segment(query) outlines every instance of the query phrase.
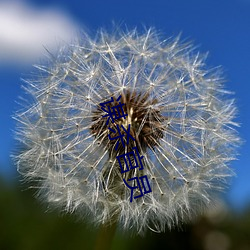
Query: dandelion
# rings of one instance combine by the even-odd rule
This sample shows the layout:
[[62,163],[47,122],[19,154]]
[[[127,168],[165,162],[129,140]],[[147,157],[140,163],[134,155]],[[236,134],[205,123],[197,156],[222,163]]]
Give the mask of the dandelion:
[[[240,142],[234,127],[238,125],[233,121],[236,111],[234,103],[227,91],[223,90],[223,81],[218,70],[207,70],[204,64],[205,57],[196,52],[190,43],[180,43],[179,38],[162,40],[156,31],[150,29],[141,34],[135,30],[110,34],[103,30],[93,39],[84,34],[80,41],[63,49],[44,66],[36,66],[39,70],[39,76],[32,80],[26,80],[25,88],[32,100],[14,117],[18,120],[19,128],[16,133],[24,149],[16,158],[18,170],[27,180],[35,181],[39,196],[50,205],[71,213],[76,212],[81,216],[91,218],[97,225],[117,221],[121,229],[135,229],[139,234],[147,228],[157,231],[164,231],[165,227],[171,227],[191,219],[214,203],[217,191],[222,191],[226,185],[228,178],[234,174],[228,165],[235,155],[235,146]],[[152,191],[130,202],[131,191],[124,182],[132,178],[138,178],[147,175]],[[133,150],[134,146],[138,150],[143,166],[141,170],[137,168],[127,172],[121,172],[117,157]],[[118,118],[115,122],[111,122],[101,103],[108,103],[111,111],[118,103],[117,98],[121,102],[126,116]],[[119,132],[125,141],[127,137],[126,130],[135,139],[123,144],[109,139],[118,135],[117,125],[123,128]],[[109,102],[113,98],[114,103]]]

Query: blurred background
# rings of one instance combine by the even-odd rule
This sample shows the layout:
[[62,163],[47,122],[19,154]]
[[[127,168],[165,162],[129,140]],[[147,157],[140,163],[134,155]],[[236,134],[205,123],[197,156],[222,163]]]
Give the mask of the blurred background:
[[32,65],[40,63],[47,55],[46,49],[55,54],[61,43],[71,43],[80,29],[87,30],[93,37],[99,28],[104,27],[108,29],[112,27],[112,22],[123,27],[133,28],[137,26],[139,30],[152,26],[161,32],[165,38],[181,34],[182,40],[192,40],[201,52],[209,52],[207,63],[209,67],[222,66],[226,80],[225,88],[234,92],[236,101],[239,111],[237,120],[241,125],[239,132],[244,143],[239,150],[238,159],[231,164],[237,175],[231,182],[230,188],[223,194],[221,203],[205,215],[193,222],[160,234],[149,232],[144,237],[136,236],[130,236],[117,231],[111,249],[153,249],[159,246],[163,249],[250,250],[250,148],[250,113],[249,108],[250,78],[250,0],[107,0],[84,0],[80,1],[52,0],[0,1],[0,122],[0,249],[8,250],[25,249],[93,249],[98,229],[84,223],[69,215],[61,215],[56,212],[47,211],[46,207],[34,198],[34,191],[30,190],[21,180],[11,160],[10,155],[17,150],[14,137],[15,122],[12,118],[14,112],[20,108],[17,97],[22,96],[22,78],[28,78],[31,73],[36,71]]

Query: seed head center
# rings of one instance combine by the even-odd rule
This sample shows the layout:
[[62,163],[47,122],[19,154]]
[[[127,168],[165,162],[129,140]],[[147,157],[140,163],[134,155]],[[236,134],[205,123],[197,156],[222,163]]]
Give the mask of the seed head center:
[[[156,103],[158,102],[157,99],[153,99],[148,96],[150,95],[146,93],[144,94],[127,91],[126,93],[122,93],[121,103],[124,104],[122,107],[126,117],[117,118],[112,124],[111,119],[108,123],[107,120],[109,118],[103,118],[104,113],[100,106],[98,106],[96,111],[95,111],[92,119],[93,123],[91,127],[91,131],[95,136],[100,143],[110,151],[112,151],[111,153],[113,156],[114,144],[117,142],[108,139],[108,135],[110,135],[110,130],[114,132],[117,128],[117,124],[120,128],[121,127],[120,131],[124,138],[127,138],[127,136],[122,128],[129,130],[130,134],[135,140],[128,145],[126,144],[127,149],[128,153],[133,147],[137,147],[140,152],[140,150],[144,151],[147,147],[151,149],[158,145],[160,140],[163,136],[164,126],[164,119],[161,114],[159,109],[154,108]],[[117,155],[125,153],[125,148],[121,146],[117,151]],[[109,105],[110,109],[112,109],[118,105],[117,101],[111,104],[110,102]],[[117,133],[112,134],[114,137],[119,135],[118,131]],[[103,100],[103,102],[107,102],[107,100]]]

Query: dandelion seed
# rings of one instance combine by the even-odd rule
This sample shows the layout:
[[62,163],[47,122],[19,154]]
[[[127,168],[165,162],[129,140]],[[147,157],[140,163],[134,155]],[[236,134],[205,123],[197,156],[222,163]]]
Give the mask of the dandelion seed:
[[[206,70],[203,57],[194,51],[190,44],[183,44],[177,39],[161,41],[158,34],[151,29],[140,35],[136,30],[130,32],[109,34],[102,30],[94,41],[83,33],[84,37],[78,44],[72,45],[65,49],[47,66],[37,66],[42,74],[34,81],[27,81],[26,90],[34,100],[14,117],[19,121],[18,138],[26,150],[16,156],[18,170],[29,180],[37,180],[38,193],[44,201],[69,212],[74,212],[91,217],[95,223],[106,223],[116,218],[121,228],[127,229],[135,228],[139,234],[147,228],[152,228],[157,231],[163,231],[166,225],[170,227],[187,220],[200,213],[214,201],[215,192],[224,188],[228,178],[233,174],[228,165],[235,155],[235,146],[240,142],[235,128],[237,124],[233,121],[236,111],[234,104],[227,92],[223,90],[222,80],[217,70]],[[131,192],[125,185],[130,180],[138,180],[147,175],[147,187],[151,187],[152,191],[130,202]],[[132,152],[133,148],[137,148],[143,168],[136,168],[121,173],[119,163],[125,165],[121,157],[118,162],[117,157]],[[118,143],[108,138],[118,136],[117,126],[121,128],[119,136],[127,143]],[[107,109],[116,119],[108,120]],[[122,102],[123,113],[115,107]],[[135,197],[141,193],[133,189]],[[128,130],[134,141],[127,135]],[[107,104],[108,108],[103,108],[103,103]]]

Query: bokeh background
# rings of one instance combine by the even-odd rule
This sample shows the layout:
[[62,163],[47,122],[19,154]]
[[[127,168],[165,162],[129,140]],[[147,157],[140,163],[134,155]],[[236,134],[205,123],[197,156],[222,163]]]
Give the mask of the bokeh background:
[[239,132],[243,142],[239,152],[238,159],[231,164],[237,175],[231,182],[230,188],[223,194],[221,203],[205,215],[193,222],[160,234],[149,232],[143,237],[137,236],[130,236],[117,231],[111,249],[152,249],[160,247],[163,249],[250,250],[250,142],[250,113],[249,109],[250,89],[250,0],[106,0],[52,0],[6,1],[0,0],[0,179],[0,249],[8,250],[15,249],[93,249],[98,229],[79,221],[71,215],[64,216],[54,212],[47,211],[46,207],[34,198],[34,191],[30,190],[21,180],[11,160],[10,155],[17,150],[14,138],[15,121],[11,118],[18,107],[18,97],[22,95],[22,79],[29,78],[30,73],[35,72],[33,65],[38,64],[47,56],[47,49],[55,54],[61,43],[68,43],[73,42],[80,29],[87,30],[92,37],[99,28],[112,29],[112,21],[118,26],[132,28],[136,27],[140,30],[153,26],[166,37],[180,35],[183,40],[191,40],[201,52],[209,52],[207,62],[209,67],[222,66],[225,77],[225,89],[233,91],[239,111],[237,120],[241,125]]

